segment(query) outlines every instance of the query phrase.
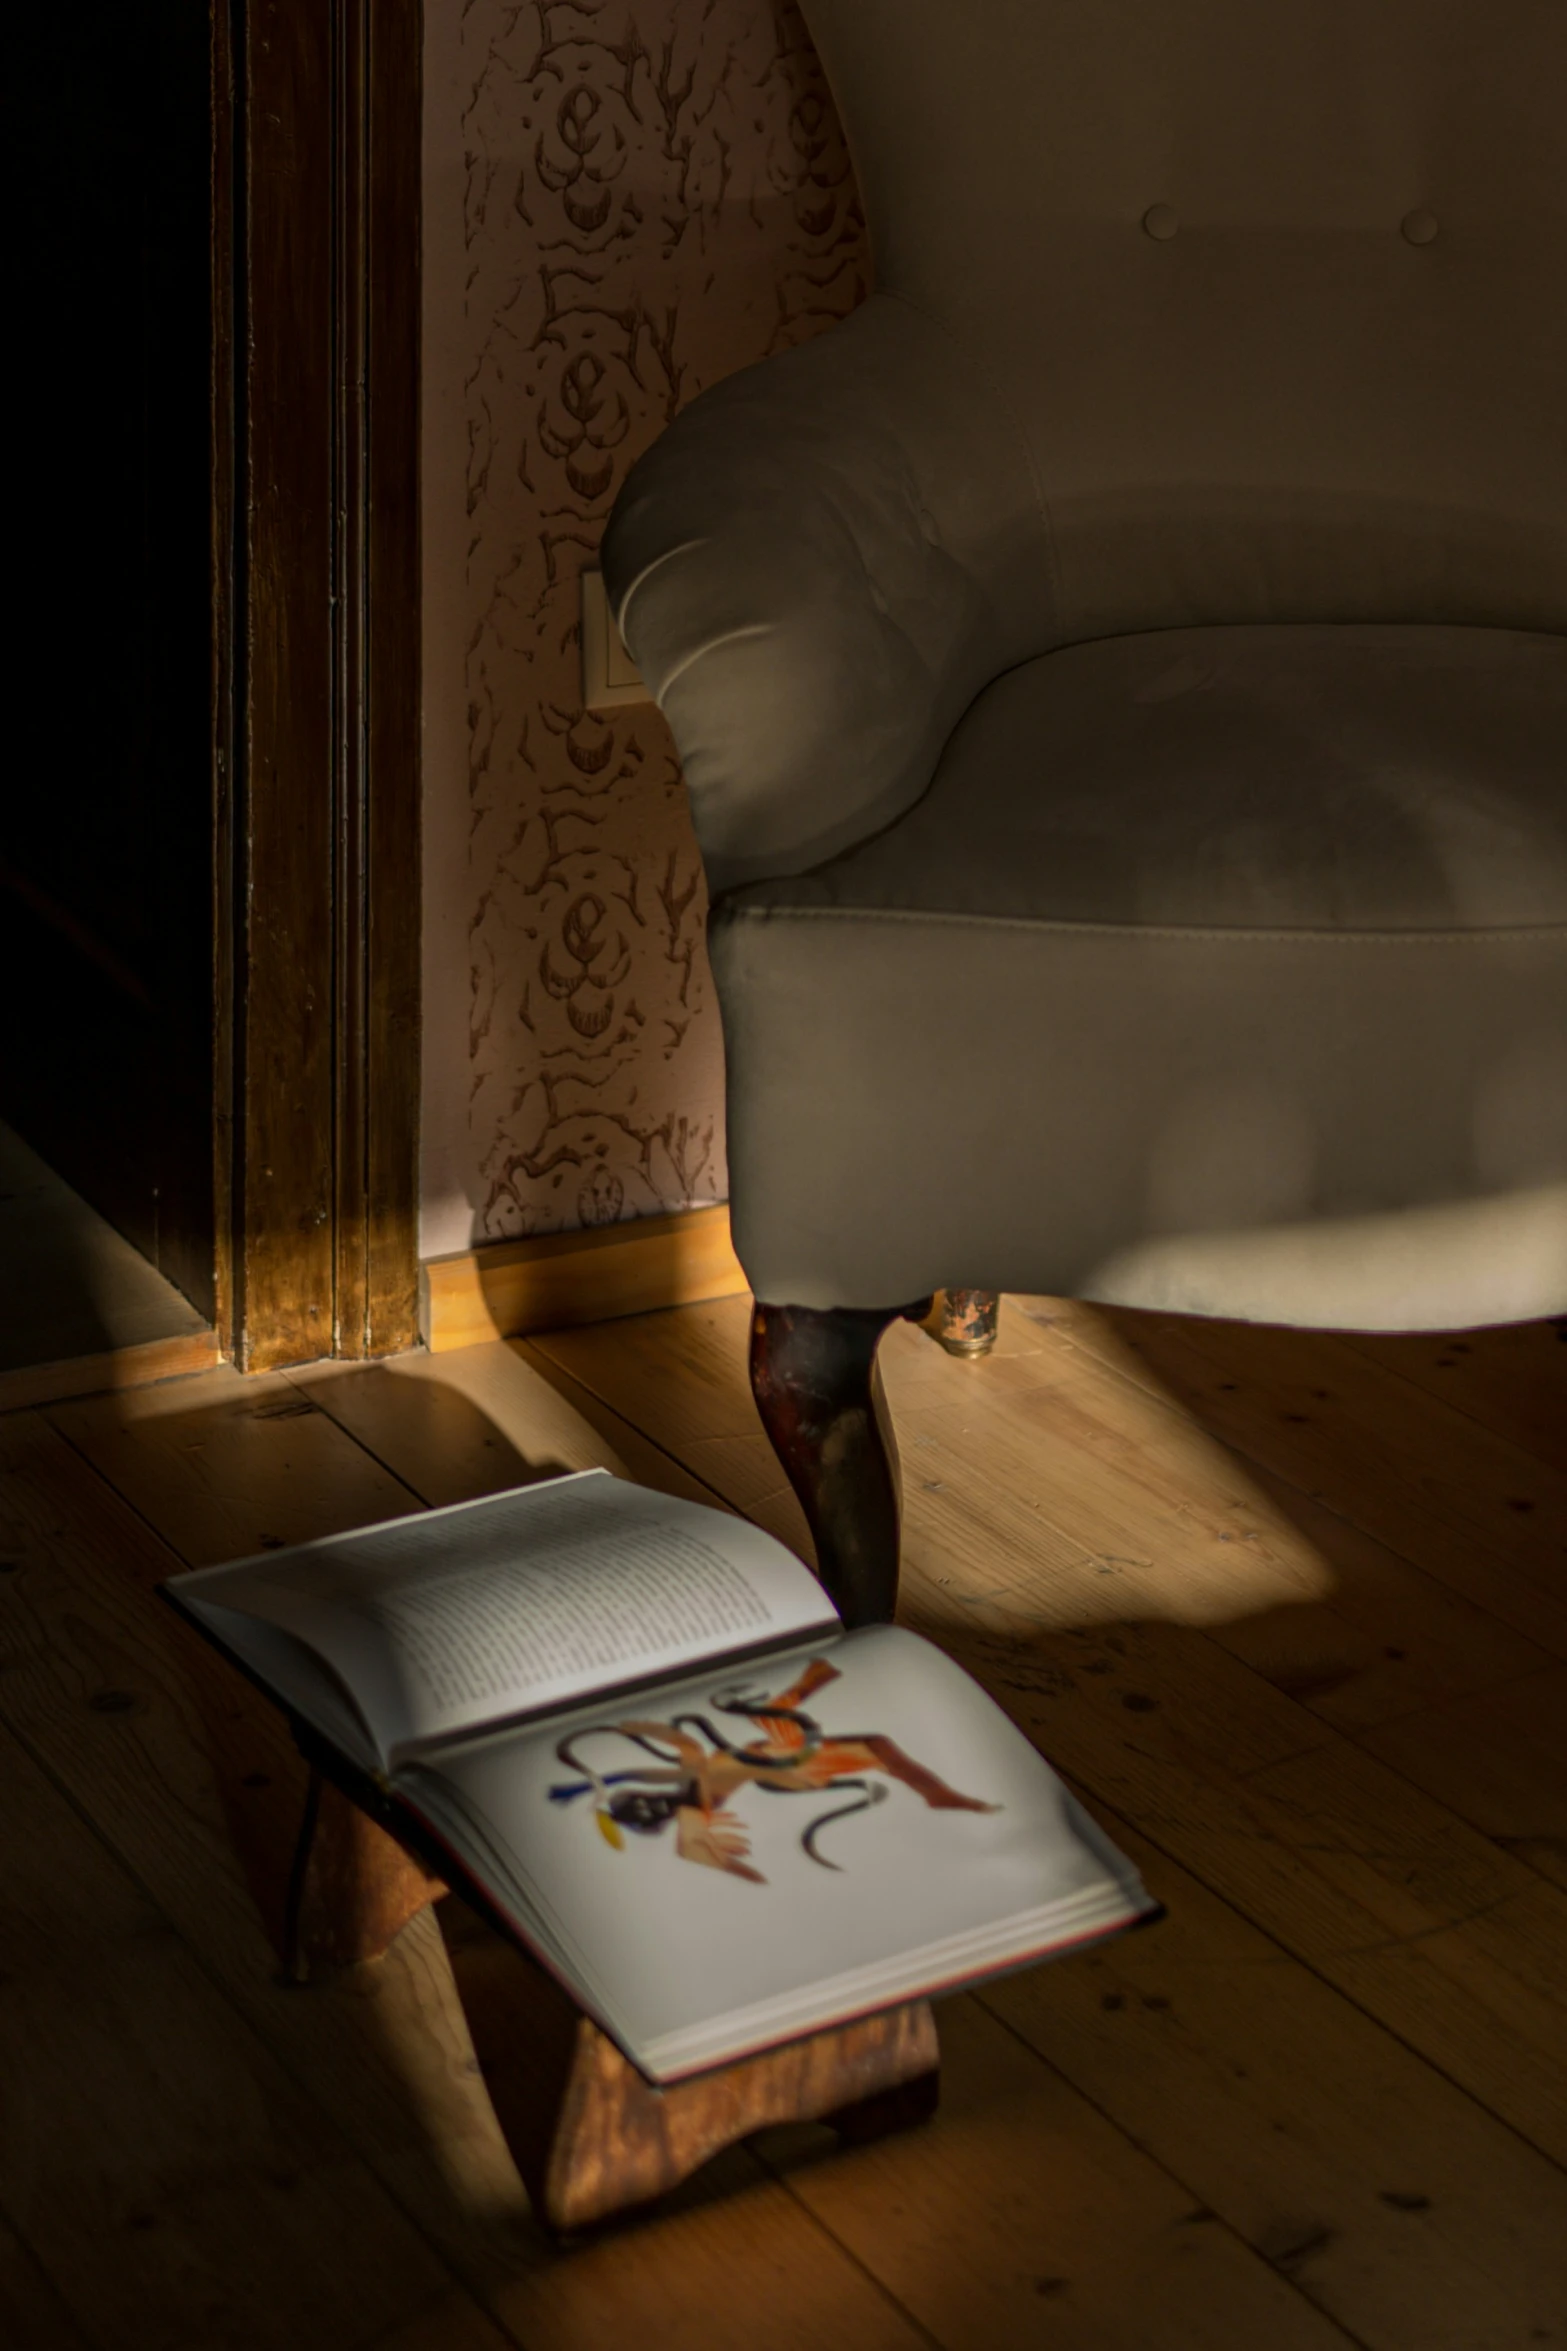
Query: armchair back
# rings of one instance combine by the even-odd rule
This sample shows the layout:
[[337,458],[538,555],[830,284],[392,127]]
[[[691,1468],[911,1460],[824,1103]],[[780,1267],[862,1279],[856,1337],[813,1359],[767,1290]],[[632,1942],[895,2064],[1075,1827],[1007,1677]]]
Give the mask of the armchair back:
[[921,314],[989,378],[1031,464],[1050,549],[1056,642],[1179,624],[1320,620],[1425,621],[1557,629],[1567,626],[1567,16],[1561,0],[806,0],[806,12],[842,112],[867,208],[879,291]]

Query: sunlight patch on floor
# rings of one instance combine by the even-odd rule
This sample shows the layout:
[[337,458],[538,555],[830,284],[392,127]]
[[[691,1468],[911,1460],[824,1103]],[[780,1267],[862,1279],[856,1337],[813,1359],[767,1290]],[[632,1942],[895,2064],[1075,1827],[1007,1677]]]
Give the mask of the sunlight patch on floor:
[[903,1465],[906,1558],[913,1572],[928,1565],[932,1594],[950,1592],[953,1622],[971,1622],[986,1608],[1062,1631],[1127,1619],[1207,1626],[1323,1601],[1337,1586],[1332,1564],[1232,1451],[1198,1427],[1184,1403],[1159,1391],[1149,1372],[1088,1308],[1062,1301],[1008,1299],[995,1354],[972,1363],[947,1358],[917,1331],[889,1333],[883,1368]]

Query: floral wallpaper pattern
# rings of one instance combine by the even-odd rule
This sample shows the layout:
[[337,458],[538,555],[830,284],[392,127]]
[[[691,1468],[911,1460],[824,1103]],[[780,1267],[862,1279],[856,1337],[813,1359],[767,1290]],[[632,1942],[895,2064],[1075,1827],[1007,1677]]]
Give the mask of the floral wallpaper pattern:
[[430,696],[426,748],[428,826],[448,837],[427,911],[427,960],[444,975],[439,1028],[426,1021],[432,1159],[466,1203],[466,1234],[436,1205],[427,1250],[624,1217],[722,1198],[721,1044],[703,943],[704,891],[671,739],[651,704],[590,713],[581,707],[578,585],[628,467],[686,401],[723,375],[823,329],[864,297],[869,275],[860,210],[840,129],[797,8],[778,0],[429,0],[427,105],[452,118],[427,123],[427,426],[427,474],[451,505],[459,491],[457,452],[428,438],[461,427],[461,521],[426,504],[426,587],[448,624],[427,633],[427,655],[451,671]]

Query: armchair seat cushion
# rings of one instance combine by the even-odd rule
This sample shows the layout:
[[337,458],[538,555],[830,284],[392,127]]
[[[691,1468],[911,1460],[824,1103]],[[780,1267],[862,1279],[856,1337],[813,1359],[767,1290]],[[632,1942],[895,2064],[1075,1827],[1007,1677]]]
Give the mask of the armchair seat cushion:
[[746,904],[923,910],[1037,921],[1336,930],[1479,929],[1567,921],[1567,637],[1484,628],[1319,625],[1166,630],[1075,645],[1022,664],[982,692],[954,732],[924,799],[886,830],[810,874],[746,890]]
[[808,1305],[888,1305],[948,1283],[1052,1291],[1195,1311],[1354,1327],[1439,1327],[1557,1312],[1567,1294],[1567,637],[1493,629],[1356,625],[1177,629],[1070,646],[1013,669],[980,695],[952,735],[925,796],[890,827],[807,874],[745,885],[718,902],[712,943],[731,1050],[730,1141],[737,1246],[759,1296]]

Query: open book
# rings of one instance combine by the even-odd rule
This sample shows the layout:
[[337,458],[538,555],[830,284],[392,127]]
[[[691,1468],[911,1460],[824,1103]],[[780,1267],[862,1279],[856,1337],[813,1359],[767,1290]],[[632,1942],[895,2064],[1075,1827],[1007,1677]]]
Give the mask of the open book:
[[1006,1715],[940,1650],[899,1627],[845,1631],[816,1577],[785,1548],[747,1522],[592,1471],[171,1579],[167,1596],[279,1702],[405,1808],[648,2077],[664,2082],[883,2007],[1080,1946],[1156,1914],[1142,1883]]

